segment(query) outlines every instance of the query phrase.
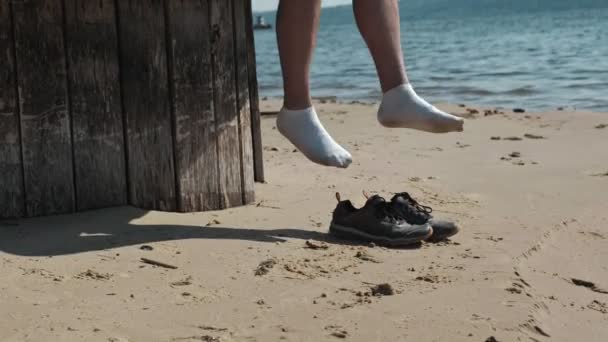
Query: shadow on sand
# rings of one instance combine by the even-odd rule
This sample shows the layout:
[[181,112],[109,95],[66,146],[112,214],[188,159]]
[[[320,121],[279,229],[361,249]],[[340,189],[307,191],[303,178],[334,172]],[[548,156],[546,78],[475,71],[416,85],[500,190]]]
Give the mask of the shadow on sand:
[[[121,207],[85,212],[76,214],[29,219],[17,221],[0,221],[0,251],[21,256],[54,256],[72,254],[163,241],[195,239],[245,240],[259,242],[284,242],[288,239],[317,240],[333,244],[358,245],[354,243],[337,239],[325,233],[295,228],[273,229],[259,229],[216,227],[163,224],[155,225],[138,223],[134,225],[133,221],[146,215],[148,211],[127,207]],[[407,249],[420,247],[415,245]]]

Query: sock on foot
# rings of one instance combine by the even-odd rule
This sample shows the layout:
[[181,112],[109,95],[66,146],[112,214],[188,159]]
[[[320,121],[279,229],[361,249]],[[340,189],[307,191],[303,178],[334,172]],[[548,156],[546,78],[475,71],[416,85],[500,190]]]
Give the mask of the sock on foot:
[[378,113],[378,120],[383,126],[394,128],[398,127],[403,128],[409,128],[436,133],[443,133],[463,130],[464,119],[460,118],[442,111],[433,106],[417,95],[410,84],[404,84],[387,91],[384,95]]
[[321,165],[345,168],[351,163],[352,159],[351,154],[332,139],[319,120],[314,108],[311,107],[306,109],[296,110],[281,109],[277,117],[277,129],[310,160]]

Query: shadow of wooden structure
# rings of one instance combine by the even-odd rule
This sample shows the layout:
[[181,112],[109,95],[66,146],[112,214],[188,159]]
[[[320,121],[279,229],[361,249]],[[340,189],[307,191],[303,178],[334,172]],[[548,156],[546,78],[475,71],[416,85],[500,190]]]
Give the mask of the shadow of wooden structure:
[[254,198],[254,180],[263,181],[260,123],[250,0],[0,0],[0,218],[38,216],[129,204],[144,209],[186,212],[219,209],[251,203]]

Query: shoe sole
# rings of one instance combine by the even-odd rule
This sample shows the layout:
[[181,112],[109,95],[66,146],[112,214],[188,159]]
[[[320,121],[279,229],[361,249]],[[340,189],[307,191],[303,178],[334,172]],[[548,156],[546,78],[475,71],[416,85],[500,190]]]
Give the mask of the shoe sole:
[[407,238],[399,238],[395,239],[384,237],[376,236],[348,227],[339,225],[332,222],[329,230],[331,234],[337,237],[350,240],[354,240],[368,242],[373,242],[380,245],[393,247],[400,246],[405,246],[415,244],[432,237],[433,233],[432,227],[429,226],[429,232],[423,236]]

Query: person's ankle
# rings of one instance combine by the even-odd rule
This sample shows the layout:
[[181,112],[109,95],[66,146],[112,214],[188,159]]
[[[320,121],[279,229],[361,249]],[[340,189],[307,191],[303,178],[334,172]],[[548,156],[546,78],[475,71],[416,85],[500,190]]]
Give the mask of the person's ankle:
[[310,97],[305,97],[293,99],[293,98],[284,97],[283,104],[283,108],[290,110],[302,110],[307,109],[313,106],[312,101]]
[[383,94],[391,90],[400,86],[407,85],[409,84],[409,79],[406,77],[397,77],[387,80],[381,81],[381,89]]
[[411,84],[408,82],[405,82],[397,84],[395,86],[388,88],[385,91],[383,88],[383,95],[388,93],[392,91],[397,91],[394,89],[402,88],[406,88],[411,87]]

